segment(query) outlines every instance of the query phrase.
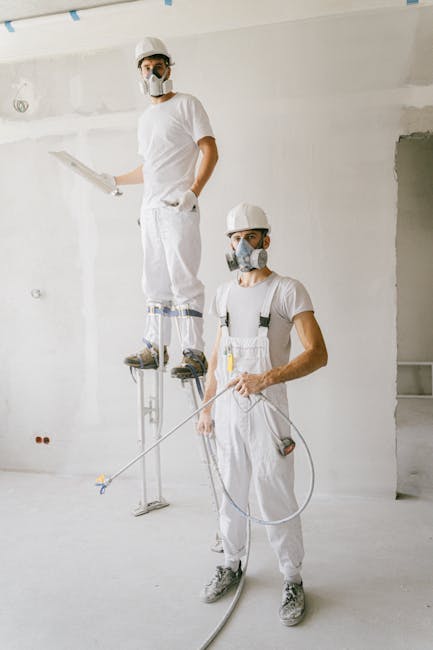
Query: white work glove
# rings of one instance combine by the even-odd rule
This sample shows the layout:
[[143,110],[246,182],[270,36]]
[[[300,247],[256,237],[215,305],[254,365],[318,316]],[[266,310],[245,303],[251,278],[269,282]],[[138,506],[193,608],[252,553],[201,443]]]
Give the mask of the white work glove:
[[113,195],[121,195],[122,193],[119,189],[116,183],[115,177],[111,175],[106,173],[101,173],[100,176],[107,188],[107,192]]
[[182,211],[188,212],[196,209],[198,200],[196,194],[191,190],[187,190],[180,198],[178,203],[176,206],[177,210]]

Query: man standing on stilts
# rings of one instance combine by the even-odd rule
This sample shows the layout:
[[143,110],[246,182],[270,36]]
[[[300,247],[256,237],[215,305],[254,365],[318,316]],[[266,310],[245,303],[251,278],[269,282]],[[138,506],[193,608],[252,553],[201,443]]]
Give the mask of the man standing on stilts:
[[[147,305],[147,320],[143,339],[145,348],[125,358],[126,365],[138,368],[157,368],[159,364],[159,346],[164,345],[164,366],[168,360],[167,348],[171,334],[171,316],[179,317],[183,358],[180,364],[172,369],[172,375],[183,379],[204,375],[208,367],[204,353],[203,326],[204,286],[197,277],[201,254],[199,223],[200,219],[198,197],[209,179],[218,160],[217,147],[209,119],[201,103],[193,95],[172,92],[171,67],[174,63],[164,43],[158,38],[146,37],[136,46],[135,57],[140,77],[140,85],[144,94],[150,95],[151,103],[140,117],[138,128],[139,152],[145,163],[130,172],[113,178],[113,185],[145,184],[140,217],[141,232],[144,256],[143,287]],[[163,319],[163,341],[159,342],[158,319],[159,314],[168,317]],[[196,173],[196,164],[201,153],[201,159]]]

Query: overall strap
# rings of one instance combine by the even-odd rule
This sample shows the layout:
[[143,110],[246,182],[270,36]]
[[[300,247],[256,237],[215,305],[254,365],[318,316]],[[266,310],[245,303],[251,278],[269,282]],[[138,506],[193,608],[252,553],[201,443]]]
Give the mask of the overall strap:
[[260,313],[258,328],[258,336],[260,337],[268,335],[268,330],[270,322],[270,310],[273,298],[278,287],[280,280],[280,276],[276,274],[275,273],[264,299],[264,301]]
[[220,321],[220,326],[222,329],[222,333],[227,336],[229,335],[229,314],[227,310],[228,300],[229,294],[233,285],[232,285],[231,281],[224,286],[221,294],[221,298],[218,307],[218,314]]

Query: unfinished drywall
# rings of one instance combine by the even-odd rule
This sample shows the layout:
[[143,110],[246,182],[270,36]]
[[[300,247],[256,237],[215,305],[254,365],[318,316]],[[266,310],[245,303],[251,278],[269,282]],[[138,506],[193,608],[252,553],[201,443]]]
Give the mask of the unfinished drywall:
[[[318,472],[318,492],[393,496],[395,488],[395,425],[396,321],[395,274],[396,185],[394,174],[395,144],[401,132],[401,115],[417,37],[418,13],[397,10],[262,26],[174,39],[169,44],[176,58],[175,88],[198,95],[209,111],[220,150],[220,163],[201,199],[203,250],[201,277],[206,286],[208,304],[217,284],[230,277],[224,261],[224,221],[227,210],[243,199],[265,207],[274,226],[269,262],[277,272],[301,279],[310,291],[329,349],[329,367],[289,386],[292,415],[311,445]],[[140,242],[136,222],[140,200],[140,188],[130,188],[118,199],[104,196],[71,175],[46,154],[50,149],[66,149],[100,171],[119,173],[138,165],[134,127],[143,103],[136,84],[131,45],[123,49],[0,67],[0,81],[3,89],[1,155],[3,275],[10,278],[5,290],[7,309],[2,325],[1,467],[8,468],[95,474],[114,470],[136,452],[135,389],[121,360],[140,345],[144,303],[140,291]],[[193,431],[185,430],[166,443],[163,455],[166,480],[175,483],[203,480]],[[11,107],[12,87],[22,78],[32,83],[37,105],[33,113],[18,115]],[[181,386],[167,377],[167,426],[180,420],[189,411]],[[206,340],[209,353],[217,323],[206,317]],[[34,445],[32,436],[40,432],[51,434],[52,445]],[[30,296],[34,288],[43,291],[40,300]],[[175,363],[179,351],[174,348],[170,356]]]

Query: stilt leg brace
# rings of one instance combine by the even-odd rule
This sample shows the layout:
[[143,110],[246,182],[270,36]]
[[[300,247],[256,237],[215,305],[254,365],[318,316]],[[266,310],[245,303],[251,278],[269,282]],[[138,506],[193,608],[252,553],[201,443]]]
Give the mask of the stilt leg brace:
[[153,303],[147,305],[147,313],[153,315],[171,316],[172,315],[171,311],[172,311],[170,307],[161,303]]
[[147,313],[154,315],[160,315],[168,317],[203,317],[203,313],[196,310],[190,308],[189,305],[174,305],[170,306],[159,303],[155,303],[147,305]]
[[173,310],[173,314],[174,316],[185,317],[197,317],[202,318],[203,316],[202,312],[200,312],[196,310],[190,308],[189,305],[174,305]]

